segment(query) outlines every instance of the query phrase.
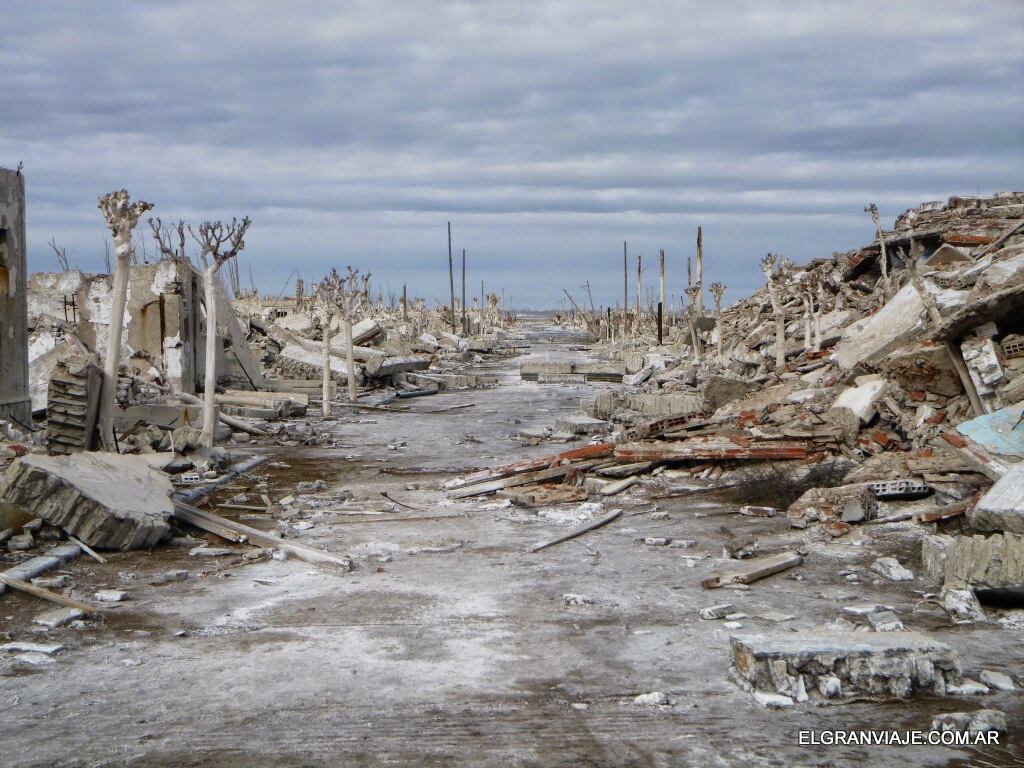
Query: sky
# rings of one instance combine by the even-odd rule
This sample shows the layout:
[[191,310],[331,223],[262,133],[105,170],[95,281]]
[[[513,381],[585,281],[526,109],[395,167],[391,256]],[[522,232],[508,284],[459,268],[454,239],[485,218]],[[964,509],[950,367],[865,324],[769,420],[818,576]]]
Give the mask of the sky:
[[96,198],[119,187],[154,204],[153,216],[192,223],[248,215],[254,220],[239,265],[244,284],[251,274],[262,293],[291,292],[296,269],[309,286],[333,265],[369,271],[383,292],[448,301],[448,220],[458,269],[466,248],[468,293],[478,293],[481,280],[521,308],[554,308],[567,290],[582,303],[589,282],[595,304],[623,302],[623,241],[629,242],[632,297],[637,253],[645,259],[644,287],[655,287],[657,250],[665,249],[669,294],[677,307],[699,224],[704,230],[705,280],[727,284],[726,304],[760,284],[759,259],[768,250],[800,262],[869,243],[874,231],[863,206],[875,201],[888,224],[906,208],[952,196],[1024,188],[1024,4],[1016,0],[860,2],[427,2],[36,2],[0,3],[0,167],[25,163],[30,270],[55,270],[51,238],[85,271],[102,271],[105,231]]

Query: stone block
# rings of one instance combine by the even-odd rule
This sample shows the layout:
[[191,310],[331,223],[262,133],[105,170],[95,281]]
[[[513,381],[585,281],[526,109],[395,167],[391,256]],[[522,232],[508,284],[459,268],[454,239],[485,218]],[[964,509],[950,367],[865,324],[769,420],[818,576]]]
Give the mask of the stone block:
[[840,632],[818,635],[783,633],[731,637],[733,671],[742,684],[757,692],[793,696],[799,700],[800,695],[823,696],[822,689],[845,697],[856,694],[907,696],[916,693],[946,694],[947,686],[957,685],[961,682],[959,661],[955,650],[947,644],[914,632],[887,632],[881,633]]

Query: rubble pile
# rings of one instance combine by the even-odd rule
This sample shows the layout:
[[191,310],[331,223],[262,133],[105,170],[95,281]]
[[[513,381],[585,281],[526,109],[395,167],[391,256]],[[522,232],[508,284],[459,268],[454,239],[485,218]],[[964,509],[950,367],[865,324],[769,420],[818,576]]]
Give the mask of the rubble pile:
[[[983,490],[1024,456],[1024,273],[1024,194],[1006,193],[987,198],[952,198],[945,204],[929,203],[898,216],[896,227],[862,248],[797,266],[770,254],[763,262],[767,286],[710,316],[691,303],[682,321],[661,329],[667,340],[659,346],[656,314],[626,316],[617,341],[607,318],[590,318],[603,340],[593,350],[608,363],[523,363],[521,377],[544,382],[546,377],[588,376],[596,367],[622,373],[623,386],[582,401],[581,410],[590,421],[577,434],[611,433],[610,455],[622,464],[677,464],[699,477],[728,483],[746,463],[780,461],[810,464],[840,460],[847,469],[847,486],[808,494],[787,510],[795,524],[857,522],[875,517],[874,503],[865,501],[866,482],[903,480],[903,489],[867,494],[867,498],[915,499],[934,494],[932,505],[970,514]],[[841,511],[857,497],[862,511]],[[1000,502],[1019,512],[1020,498]]]

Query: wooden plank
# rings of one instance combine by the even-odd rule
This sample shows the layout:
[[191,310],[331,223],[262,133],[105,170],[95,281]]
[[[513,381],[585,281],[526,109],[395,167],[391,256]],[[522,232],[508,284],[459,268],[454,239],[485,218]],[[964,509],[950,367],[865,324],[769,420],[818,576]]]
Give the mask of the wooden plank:
[[577,462],[532,472],[526,472],[481,483],[454,489],[448,492],[450,498],[458,499],[491,493],[507,488],[551,480],[563,477],[573,471],[590,469],[594,462]]
[[34,596],[63,606],[80,610],[87,614],[99,612],[98,606],[73,599],[47,589],[42,588],[21,580],[0,573],[0,582],[9,587]]
[[621,516],[623,510],[614,510],[609,514],[599,519],[555,539],[540,543],[530,549],[530,553],[535,553],[545,549],[575,538],[590,531],[594,530],[611,522]]
[[646,441],[623,444],[615,447],[614,454],[618,460],[626,462],[657,461],[713,461],[738,460],[805,459],[811,454],[811,446],[801,441],[779,440],[764,444],[742,446],[730,440],[726,445],[723,441],[711,442],[686,441],[682,443],[661,441]]
[[710,575],[701,581],[701,586],[710,589],[732,584],[748,584],[771,575],[798,565],[802,562],[802,557],[794,552],[784,552],[782,553],[743,561],[738,567],[732,570]]
[[524,472],[529,472],[543,469],[565,461],[596,458],[611,455],[614,445],[608,441],[565,451],[558,454],[525,460],[511,464],[486,470],[466,476],[460,488],[479,483],[487,482]]
[[619,493],[627,489],[640,482],[640,476],[634,475],[615,481],[601,488],[599,492],[601,496],[611,496]]
[[[241,544],[248,542],[247,537],[236,532],[233,528],[219,525],[212,521],[191,513],[202,511],[176,501],[175,506],[175,518],[213,534],[232,543]],[[181,509],[177,505],[181,503]]]
[[73,536],[69,535],[68,537],[71,541],[79,546],[82,550],[84,552],[99,563],[104,564],[108,562],[106,558],[103,557],[82,541]]
[[265,532],[196,508],[175,500],[174,505],[174,517],[222,536],[218,531],[227,531],[243,537],[249,542],[263,546],[279,549],[303,561],[313,563],[323,563],[343,566],[347,569],[351,569],[351,560],[338,557],[327,552],[272,536]]

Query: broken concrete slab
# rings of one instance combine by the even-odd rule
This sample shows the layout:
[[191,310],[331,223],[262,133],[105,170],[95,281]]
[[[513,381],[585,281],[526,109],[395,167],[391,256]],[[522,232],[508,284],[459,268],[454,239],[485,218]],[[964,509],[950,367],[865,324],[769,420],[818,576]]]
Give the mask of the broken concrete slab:
[[1003,733],[1007,728],[1006,716],[1002,711],[994,709],[981,709],[973,712],[957,712],[938,715],[933,718],[930,727],[932,731],[943,732],[947,731],[966,732],[974,734]]
[[871,570],[876,573],[891,581],[910,581],[914,580],[914,574],[909,570],[902,566],[896,558],[892,557],[883,557],[875,560],[871,566]]
[[74,620],[84,617],[84,613],[81,609],[67,607],[62,607],[39,614],[33,618],[33,623],[38,624],[48,629],[54,629],[65,625]]
[[[322,372],[322,358],[320,352],[315,352],[298,344],[288,343],[279,353],[279,357]],[[332,350],[329,360],[329,366],[332,372],[346,377],[348,373],[347,362]],[[357,383],[362,379],[362,369],[357,363],[354,367]]]
[[123,602],[127,597],[127,592],[123,590],[109,589],[104,589],[96,592],[94,599],[100,603],[112,603]]
[[787,633],[731,636],[733,672],[744,686],[758,692],[792,695],[805,690],[811,697],[824,697],[823,690],[835,696],[850,696],[855,694],[890,695],[903,698],[915,693],[928,692],[943,695],[949,687],[961,682],[959,661],[955,650],[949,645],[915,632],[892,632],[878,633],[844,632],[818,635]]
[[742,397],[752,390],[757,388],[757,384],[747,379],[743,379],[721,375],[712,375],[707,380],[702,389],[702,393],[711,412],[726,404]]
[[[81,552],[79,545],[74,543],[70,543],[55,547],[44,554],[18,564],[4,571],[3,575],[23,581],[31,581],[35,577],[77,557]],[[0,596],[7,590],[6,585],[0,583]]]
[[967,522],[972,529],[985,532],[1002,531],[1024,534],[1024,462],[1014,466],[987,491],[974,507],[967,510]]
[[52,655],[64,650],[64,645],[56,643],[50,643],[46,644],[25,642],[8,642],[0,646],[0,652],[13,653],[38,653],[46,655]]
[[876,414],[876,404],[886,392],[887,382],[879,377],[854,387],[848,388],[842,391],[833,403],[832,408],[845,408],[853,412],[858,418],[862,424],[868,424]]
[[964,392],[963,383],[957,371],[948,346],[930,341],[925,341],[905,349],[897,350],[882,361],[880,367],[887,379],[894,381],[907,391],[920,390],[948,397],[956,396]]
[[1010,676],[1000,672],[991,670],[982,670],[979,675],[979,681],[989,688],[1004,691],[1011,691],[1016,690],[1016,686],[1013,680]]
[[173,511],[170,495],[173,489],[167,476],[152,469],[144,458],[138,456],[101,453],[79,453],[68,456],[28,455],[17,460],[8,468],[0,492],[0,499],[22,507],[30,513],[62,528],[96,549],[133,549],[152,546],[169,534],[169,520]]
[[1024,591],[1024,536],[1011,533],[999,533],[991,535],[958,536],[934,535],[926,536],[922,542],[922,560],[928,577],[948,589],[1005,590]]
[[580,415],[566,415],[558,418],[555,423],[555,427],[556,431],[575,435],[596,435],[608,433],[609,427],[608,422],[602,420]]
[[[924,305],[913,284],[908,282],[897,293],[894,297],[875,313],[848,326],[841,340],[834,349],[831,358],[842,370],[851,370],[861,363],[877,363],[926,329],[926,314]],[[925,280],[926,289],[933,295],[940,310],[951,310],[963,305],[968,292],[949,289],[938,289],[931,281]]]

